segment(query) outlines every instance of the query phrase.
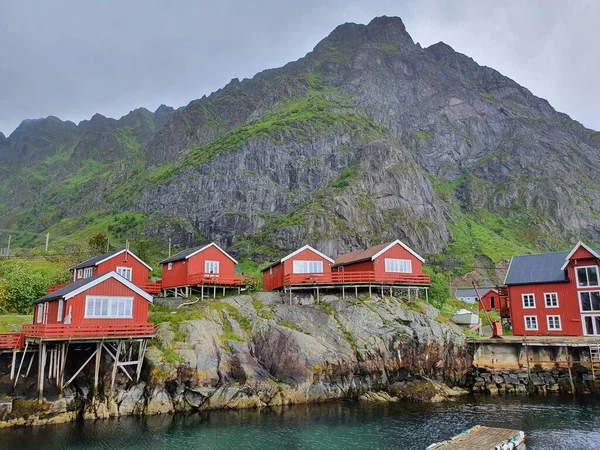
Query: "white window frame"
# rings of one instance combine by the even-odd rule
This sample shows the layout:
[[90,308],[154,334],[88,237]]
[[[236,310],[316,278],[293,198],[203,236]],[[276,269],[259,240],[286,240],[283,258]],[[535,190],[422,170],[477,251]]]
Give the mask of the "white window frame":
[[[559,308],[559,304],[558,293],[556,292],[547,292],[549,293],[544,293],[544,304],[546,308]],[[556,305],[549,304],[548,302],[549,298],[552,302],[552,296],[555,296],[556,304]]]
[[[524,293],[522,295],[521,293],[522,301],[522,305],[523,309],[535,309],[536,307],[535,293]],[[526,295],[527,297],[531,296],[533,302],[533,306],[526,306],[526,302],[525,299]]]
[[412,273],[412,261],[409,259],[389,258],[385,258],[384,262],[385,264],[385,273]]
[[174,263],[170,262],[167,265],[167,270],[170,270],[168,271],[172,270],[173,264]]
[[[580,313],[588,315],[596,313],[600,313],[600,309],[595,310],[592,307],[593,305],[591,297],[592,293],[598,293],[599,296],[600,294],[600,290],[590,290],[586,291],[579,291],[578,293],[578,297],[580,309]],[[587,310],[583,310],[582,306],[582,302],[581,295],[584,294],[589,294],[590,296],[590,308],[592,308],[593,309]]]
[[77,279],[82,279],[83,277],[83,269],[78,269],[77,272]]
[[[133,297],[117,296],[108,296],[88,295],[86,298],[84,319],[129,319],[133,318]],[[90,309],[95,309],[95,305],[90,308],[90,300],[107,300],[107,315],[102,314],[96,315],[94,311],[90,311]],[[113,308],[113,303],[116,303],[117,310],[121,301],[125,302],[124,310],[124,314],[110,314],[110,312]],[[129,315],[125,314],[127,310],[127,303],[130,303],[129,311]]]
[[[547,323],[547,329],[550,331],[558,331],[562,330],[562,323],[560,315],[548,315],[547,317],[546,315]],[[558,327],[551,327],[551,319],[559,321],[558,322]]]
[[[209,260],[205,260],[205,265],[204,272],[205,274],[214,275],[218,275],[220,272],[220,262],[218,261]],[[217,269],[212,271],[211,270],[211,269]]]
[[62,322],[63,318],[64,310],[64,301],[63,299],[59,299],[58,303],[57,318],[57,322]]
[[293,274],[323,274],[323,260],[293,260]]
[[[600,315],[598,314],[592,314],[586,313],[588,314],[582,314],[581,316],[582,328],[582,332],[584,336],[600,336],[600,325],[596,324],[596,320]],[[592,321],[593,334],[588,333],[587,332],[585,322],[586,317],[589,317]]]
[[[121,275],[121,276],[129,281],[132,281],[133,273],[133,269],[129,267],[125,267],[119,266],[115,268],[117,269],[116,270],[117,274]],[[124,272],[129,274],[129,277],[128,277],[121,273],[122,272]]]
[[37,306],[36,317],[36,323],[42,323],[43,319],[43,303],[39,303]]
[[[600,286],[600,275],[598,270],[598,266],[593,265],[591,266],[575,266],[574,271],[575,269],[575,273],[577,284],[577,288],[583,288],[596,287]],[[589,284],[589,279],[587,273],[587,269],[594,269],[596,273],[596,277],[597,283],[598,284],[592,285]],[[580,284],[579,273],[579,269],[586,269],[586,276],[588,284],[582,285]]]
[[92,267],[88,267],[83,269],[83,278],[86,279],[92,277],[93,273],[93,269]]
[[[538,331],[539,329],[539,325],[537,317],[537,315],[531,315],[527,316],[524,316],[524,320],[525,330],[532,331]],[[529,318],[531,323],[531,319],[534,319],[535,321],[535,328],[531,327],[528,326],[528,320]]]

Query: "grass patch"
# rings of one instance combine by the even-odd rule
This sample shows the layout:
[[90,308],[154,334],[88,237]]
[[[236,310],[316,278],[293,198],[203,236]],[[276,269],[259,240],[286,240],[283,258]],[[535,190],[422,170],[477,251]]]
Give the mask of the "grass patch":
[[9,315],[0,315],[0,333],[16,332],[20,331],[23,324],[27,324],[32,323],[33,315],[23,315],[11,314]]

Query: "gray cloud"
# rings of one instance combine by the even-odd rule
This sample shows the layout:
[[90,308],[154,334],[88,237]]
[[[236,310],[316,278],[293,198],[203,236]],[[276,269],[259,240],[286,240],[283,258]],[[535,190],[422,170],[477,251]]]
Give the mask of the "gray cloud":
[[153,110],[162,103],[177,107],[220,88],[232,78],[250,77],[260,70],[280,66],[307,53],[336,26],[344,22],[366,23],[379,14],[401,16],[414,40],[425,46],[441,41],[514,79],[588,127],[600,129],[600,115],[596,106],[600,100],[600,62],[595,47],[600,37],[600,30],[595,22],[600,15],[600,2],[580,0],[567,3],[559,0],[452,1],[322,0],[287,1],[257,0],[252,2],[162,1],[128,1],[106,0],[94,3],[68,0],[41,1],[0,2],[0,130],[9,133],[24,119],[54,115],[77,122],[98,112],[111,117],[118,117],[141,105]]

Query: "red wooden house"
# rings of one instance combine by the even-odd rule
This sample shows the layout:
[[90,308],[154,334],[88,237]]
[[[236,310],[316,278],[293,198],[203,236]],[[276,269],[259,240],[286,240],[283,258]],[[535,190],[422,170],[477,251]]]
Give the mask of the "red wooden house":
[[153,336],[153,324],[148,322],[148,308],[152,301],[152,296],[117,273],[113,271],[76,281],[42,297],[35,301],[33,324],[23,326],[22,332],[28,338],[75,338],[80,337]]
[[262,272],[264,290],[278,290],[282,289],[286,286],[306,283],[311,284],[316,284],[323,281],[331,284],[331,265],[335,261],[307,244],[264,269]]
[[558,335],[581,336],[600,336],[600,249],[592,249],[580,241],[571,251],[545,254],[516,256],[512,258],[505,281],[510,310],[511,323],[514,335]]
[[370,282],[382,284],[391,284],[426,285],[430,284],[430,276],[422,273],[422,266],[424,259],[400,240],[378,245],[343,255],[336,259],[332,268],[333,272],[338,274],[338,278],[343,277],[347,281],[353,280],[357,282]]
[[480,310],[484,309],[489,312],[490,311],[501,311],[502,305],[507,303],[505,297],[501,300],[498,293],[497,289],[487,289],[483,292],[479,291],[482,295],[480,299],[479,306]]
[[114,271],[128,280],[139,286],[148,283],[149,272],[153,269],[128,249],[124,249],[119,251],[96,256],[74,266],[70,270],[73,274],[73,281],[84,279]]
[[160,262],[162,266],[162,287],[164,295],[171,288],[177,297],[180,288],[186,296],[190,295],[192,288],[208,286],[217,287],[232,287],[239,288],[245,284],[247,277],[235,273],[236,260],[214,243],[208,244],[184,250]]

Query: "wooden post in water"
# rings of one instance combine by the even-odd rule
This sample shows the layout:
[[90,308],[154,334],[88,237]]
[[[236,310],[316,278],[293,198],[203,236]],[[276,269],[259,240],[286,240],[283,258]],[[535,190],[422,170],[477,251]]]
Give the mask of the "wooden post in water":
[[571,389],[571,393],[575,395],[575,388],[572,375],[571,366],[571,361],[570,354],[568,346],[564,346],[567,353],[567,361],[568,371]]
[[95,363],[94,376],[94,389],[93,393],[94,397],[95,398],[98,392],[99,373],[101,360],[102,344],[101,342],[97,342],[96,347]]
[[38,372],[38,399],[40,403],[43,401],[43,391],[45,371],[46,355],[46,343],[41,343],[39,351]]

